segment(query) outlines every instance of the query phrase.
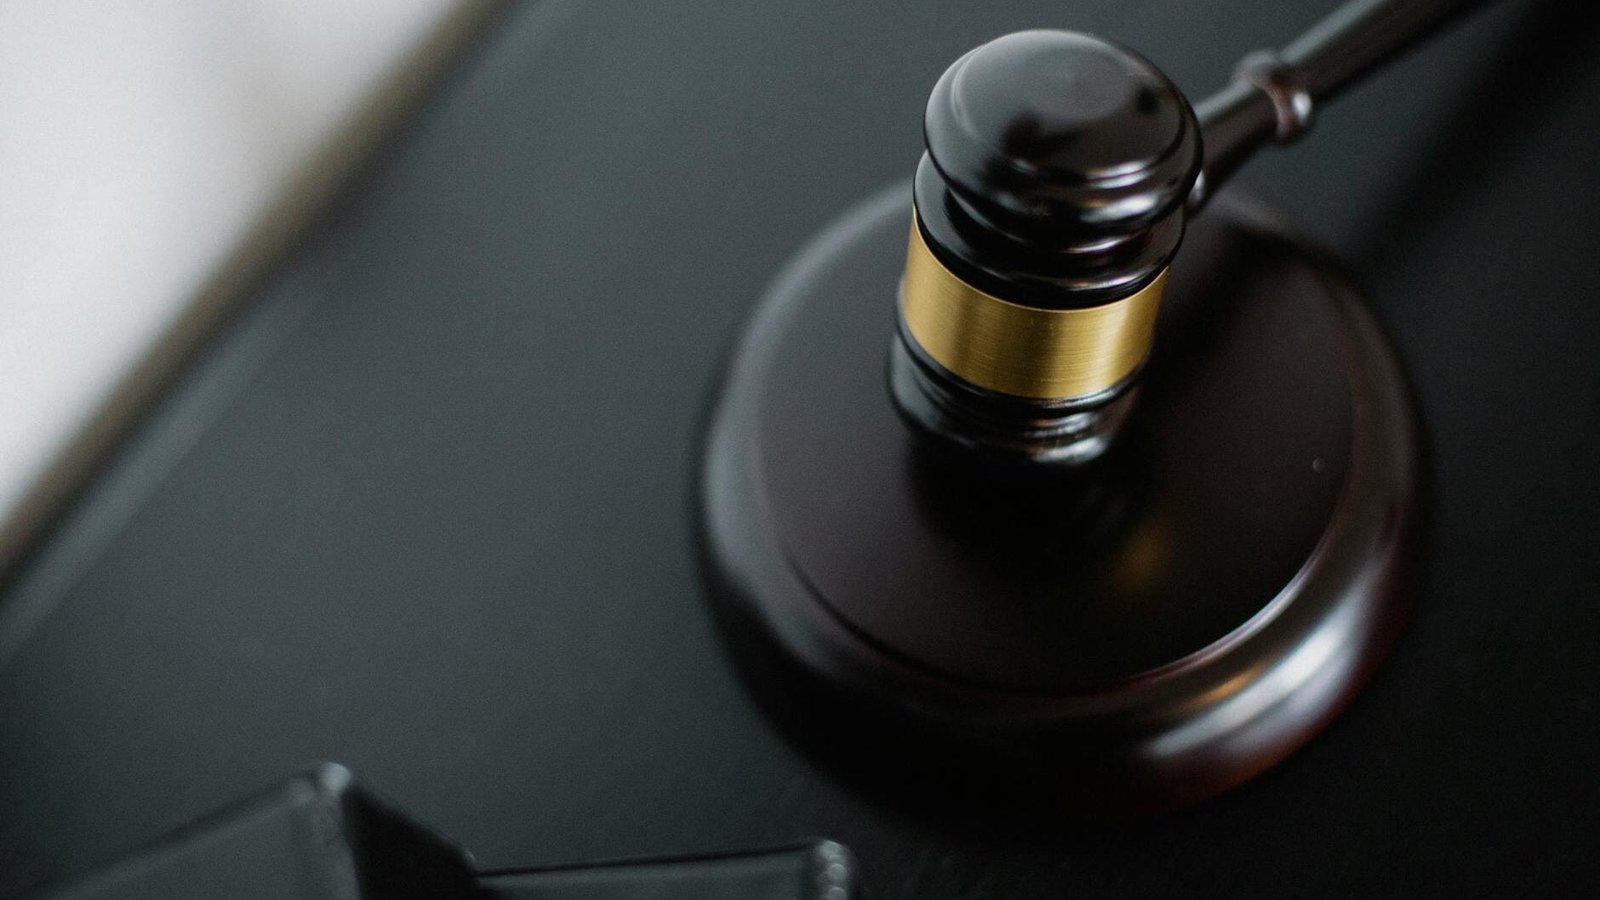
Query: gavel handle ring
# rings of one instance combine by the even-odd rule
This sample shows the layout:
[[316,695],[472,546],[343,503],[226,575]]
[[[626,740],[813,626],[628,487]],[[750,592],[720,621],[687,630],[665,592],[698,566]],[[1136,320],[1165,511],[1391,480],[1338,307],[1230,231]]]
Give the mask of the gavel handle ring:
[[1334,11],[1280,51],[1254,51],[1240,60],[1230,84],[1195,105],[1203,143],[1203,169],[1187,202],[1191,212],[1199,209],[1245,160],[1269,143],[1285,144],[1294,141],[1310,127],[1316,109],[1351,84],[1482,4],[1485,0],[1353,0]]

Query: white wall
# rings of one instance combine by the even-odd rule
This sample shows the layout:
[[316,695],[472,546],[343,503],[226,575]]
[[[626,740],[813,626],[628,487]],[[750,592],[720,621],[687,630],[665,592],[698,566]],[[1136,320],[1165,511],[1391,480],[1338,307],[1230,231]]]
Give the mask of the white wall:
[[86,425],[117,413],[112,394],[234,258],[284,192],[304,185],[304,168],[356,112],[450,27],[460,28],[467,0],[147,0],[131,3],[85,0],[6,0],[0,3],[0,566],[49,499],[42,481],[72,476],[62,457],[70,447],[81,454]]

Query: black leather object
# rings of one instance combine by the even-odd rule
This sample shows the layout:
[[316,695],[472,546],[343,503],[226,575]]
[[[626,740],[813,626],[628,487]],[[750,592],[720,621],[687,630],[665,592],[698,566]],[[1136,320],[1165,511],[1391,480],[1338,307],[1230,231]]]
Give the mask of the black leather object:
[[479,874],[473,871],[471,855],[356,783],[348,769],[336,764],[324,764],[269,789],[233,803],[72,884],[49,890],[35,900],[488,900],[849,900],[856,896],[854,863],[846,849],[830,841],[812,841],[790,847],[665,859],[611,861]]

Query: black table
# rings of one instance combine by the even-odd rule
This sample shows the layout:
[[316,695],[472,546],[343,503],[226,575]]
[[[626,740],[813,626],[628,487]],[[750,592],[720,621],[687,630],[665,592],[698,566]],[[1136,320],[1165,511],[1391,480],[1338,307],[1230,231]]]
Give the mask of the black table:
[[753,846],[824,834],[853,848],[876,897],[1574,895],[1600,885],[1600,736],[1594,700],[1600,639],[1600,481],[1594,463],[1600,393],[1600,28],[1583,4],[1512,2],[1486,12],[1331,107],[1306,143],[1258,162],[1242,182],[1344,258],[1368,287],[1412,368],[1435,448],[1436,538],[1429,588],[1395,658],[1340,722],[1280,768],[1240,791],[1175,816],[1119,826],[1042,828],[916,808],[851,788],[783,741],[734,679],[705,607],[688,519],[696,426],[719,356],[770,276],[813,231],[863,196],[909,174],[918,154],[920,107],[936,75],[962,50],[1005,31],[1042,25],[1095,31],[1140,49],[1196,96],[1220,84],[1242,50],[1281,44],[1328,7],[1315,2],[871,3],[541,3],[519,6],[452,74],[433,101],[167,396],[0,597],[0,896],[79,872],[317,759],[337,760],[475,852],[482,867]]

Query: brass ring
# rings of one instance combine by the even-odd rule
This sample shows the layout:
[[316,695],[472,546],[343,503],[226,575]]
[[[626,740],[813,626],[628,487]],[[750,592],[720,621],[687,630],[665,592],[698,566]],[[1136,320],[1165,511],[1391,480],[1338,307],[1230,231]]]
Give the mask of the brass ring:
[[1092,396],[1112,388],[1132,374],[1148,355],[1167,274],[1165,269],[1151,283],[1126,298],[1096,307],[1076,309],[1044,309],[1016,304],[988,294],[962,281],[941,264],[926,244],[914,212],[899,309],[906,331],[932,359],[964,381],[988,390],[1019,397],[1062,400]]

